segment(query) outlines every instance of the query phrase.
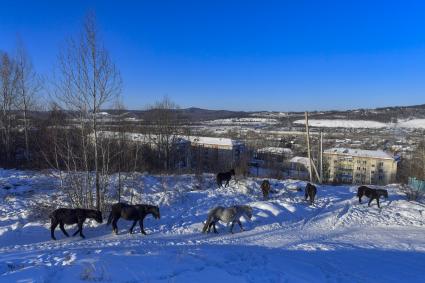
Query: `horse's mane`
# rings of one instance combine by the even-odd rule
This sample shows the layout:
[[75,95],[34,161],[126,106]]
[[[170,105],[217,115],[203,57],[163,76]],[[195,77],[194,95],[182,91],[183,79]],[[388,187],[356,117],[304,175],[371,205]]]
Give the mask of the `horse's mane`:
[[247,212],[252,214],[253,209],[252,208],[251,206],[247,205],[236,205],[236,207],[238,207],[242,209],[246,214]]
[[136,206],[138,206],[138,207],[143,209],[145,212],[146,213],[159,213],[159,206],[147,204],[141,204]]
[[100,213],[100,211],[95,209],[83,209],[86,213],[86,215],[95,216],[99,213]]

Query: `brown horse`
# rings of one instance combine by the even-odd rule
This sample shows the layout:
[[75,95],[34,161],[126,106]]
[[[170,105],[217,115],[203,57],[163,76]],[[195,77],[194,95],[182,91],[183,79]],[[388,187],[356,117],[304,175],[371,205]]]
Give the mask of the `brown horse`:
[[268,180],[264,180],[261,185],[262,195],[263,193],[263,198],[264,200],[268,199],[270,191],[270,182]]
[[146,234],[143,223],[144,218],[149,214],[153,215],[155,219],[160,219],[160,214],[159,207],[151,205],[143,204],[131,205],[124,203],[117,203],[112,205],[112,209],[108,219],[107,225],[112,224],[114,234],[118,234],[118,230],[117,223],[120,217],[127,220],[133,220],[133,223],[129,231],[131,235],[135,226],[138,221],[141,229],[141,233]]
[[55,229],[59,225],[61,230],[67,238],[69,236],[64,227],[65,224],[70,225],[74,224],[78,224],[78,230],[72,235],[75,236],[78,232],[82,238],[86,238],[85,237],[82,232],[83,225],[84,221],[88,218],[96,220],[98,223],[102,223],[102,215],[100,211],[91,209],[83,209],[79,208],[73,209],[64,208],[60,208],[53,211],[49,216],[51,220],[51,239],[56,240],[54,233]]

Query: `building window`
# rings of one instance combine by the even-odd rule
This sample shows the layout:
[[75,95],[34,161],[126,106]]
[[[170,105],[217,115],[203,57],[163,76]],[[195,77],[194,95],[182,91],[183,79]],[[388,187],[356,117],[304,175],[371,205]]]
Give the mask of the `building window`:
[[367,161],[363,161],[363,164],[367,164]]

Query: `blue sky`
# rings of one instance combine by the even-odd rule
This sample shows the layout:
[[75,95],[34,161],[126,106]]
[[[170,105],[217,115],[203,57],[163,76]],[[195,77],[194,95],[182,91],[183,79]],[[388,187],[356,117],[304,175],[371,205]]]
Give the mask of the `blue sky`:
[[22,38],[38,71],[44,75],[50,75],[59,50],[68,36],[75,35],[80,28],[84,15],[91,10],[95,11],[103,39],[124,79],[123,100],[129,109],[140,109],[166,95],[182,107],[199,107],[213,109],[252,110],[315,110],[367,108],[395,105],[425,104],[425,1],[243,1],[62,1],[0,1],[0,50],[13,51],[17,35]]

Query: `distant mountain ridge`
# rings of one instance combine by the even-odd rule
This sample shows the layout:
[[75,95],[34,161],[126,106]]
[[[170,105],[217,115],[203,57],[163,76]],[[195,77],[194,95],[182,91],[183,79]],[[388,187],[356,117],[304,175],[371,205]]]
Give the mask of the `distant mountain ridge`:
[[[397,120],[403,120],[417,118],[425,118],[425,104],[420,105],[383,107],[372,109],[335,110],[323,111],[312,111],[308,113],[312,119],[336,119],[359,120],[369,120],[383,122],[393,122]],[[253,111],[212,110],[194,107],[184,108],[174,110],[178,115],[179,119],[185,120],[189,122],[194,122],[220,119],[241,118],[250,117],[254,116],[290,120],[290,121],[299,119],[305,112]],[[101,111],[113,116],[118,115],[140,119],[144,119],[152,110],[122,110],[106,109]],[[31,116],[40,118],[45,117],[49,113],[46,111],[34,111]]]

